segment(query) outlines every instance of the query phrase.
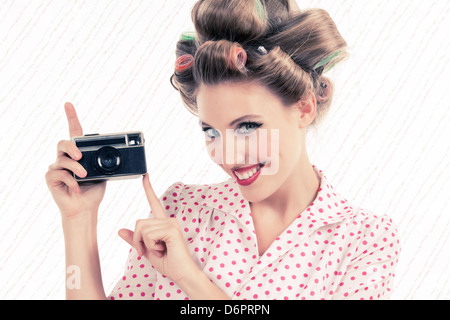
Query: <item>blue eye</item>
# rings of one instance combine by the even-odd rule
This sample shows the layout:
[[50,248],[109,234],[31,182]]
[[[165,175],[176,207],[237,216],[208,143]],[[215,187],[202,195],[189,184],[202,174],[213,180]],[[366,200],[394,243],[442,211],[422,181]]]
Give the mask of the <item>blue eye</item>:
[[215,129],[207,127],[203,128],[202,129],[202,130],[208,138],[218,138],[220,135],[219,131]]
[[250,122],[246,122],[239,124],[237,131],[238,133],[243,134],[247,134],[252,132],[262,126],[262,123]]

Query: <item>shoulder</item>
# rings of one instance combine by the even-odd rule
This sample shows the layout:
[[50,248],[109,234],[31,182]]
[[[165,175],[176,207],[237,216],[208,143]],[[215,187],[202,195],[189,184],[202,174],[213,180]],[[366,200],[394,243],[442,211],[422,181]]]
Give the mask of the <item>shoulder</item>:
[[387,299],[391,294],[395,277],[395,271],[397,266],[400,253],[400,245],[399,236],[396,225],[390,217],[386,214],[375,214],[374,212],[358,207],[349,207],[349,215],[340,225],[346,232],[341,236],[345,244],[341,248],[346,251],[346,255],[342,277],[339,281],[339,285],[332,299]]
[[394,267],[400,252],[400,239],[396,224],[387,213],[379,213],[360,206],[354,202],[343,196],[331,185],[322,173],[322,180],[317,199],[311,209],[314,214],[314,221],[321,222],[320,232],[323,236],[325,228],[329,235],[333,235],[342,244],[341,248],[347,250],[351,263],[357,263],[370,264],[383,261]]
[[392,219],[388,214],[377,214],[370,210],[364,208],[358,207],[352,208],[352,213],[349,217],[349,221],[354,225],[358,225],[360,230],[362,234],[372,236],[378,235],[389,236],[393,238],[397,238],[398,236],[397,226]]
[[372,253],[376,251],[381,251],[389,256],[398,256],[400,252],[400,239],[398,229],[396,224],[388,214],[377,214],[370,210],[359,207],[353,207],[346,221],[346,225],[349,226],[358,241],[358,248],[360,253]]
[[232,180],[228,180],[222,182],[211,184],[188,184],[178,181],[169,186],[160,198],[160,200],[168,214],[172,216],[172,217],[176,215],[180,208],[192,208],[204,206],[211,206],[221,208],[225,203],[233,205],[232,198],[235,198],[240,195],[238,188]]
[[321,187],[315,200],[309,209],[313,218],[325,226],[334,225],[342,231],[344,231],[352,237],[359,239],[363,237],[374,238],[379,237],[398,241],[398,236],[397,227],[389,215],[385,213],[378,213],[361,206],[345,197],[329,183],[325,176],[322,176]]

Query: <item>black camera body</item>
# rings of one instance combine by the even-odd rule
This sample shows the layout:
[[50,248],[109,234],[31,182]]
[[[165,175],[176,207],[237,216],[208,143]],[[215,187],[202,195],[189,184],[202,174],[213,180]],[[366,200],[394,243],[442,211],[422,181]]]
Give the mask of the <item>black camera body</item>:
[[128,132],[124,133],[104,134],[91,134],[80,137],[75,137],[71,139],[82,153],[82,158],[78,161],[84,168],[87,172],[87,177],[81,178],[74,174],[74,178],[79,182],[90,181],[99,181],[135,178],[139,177],[147,173],[145,146],[145,141],[142,132]]

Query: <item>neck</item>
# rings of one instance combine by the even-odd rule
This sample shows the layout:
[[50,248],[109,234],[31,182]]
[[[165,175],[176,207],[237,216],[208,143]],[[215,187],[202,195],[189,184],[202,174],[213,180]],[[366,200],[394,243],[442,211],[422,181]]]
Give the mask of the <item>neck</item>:
[[309,160],[307,157],[299,161],[299,162],[293,171],[277,191],[267,198],[261,201],[254,203],[249,203],[253,214],[261,214],[274,213],[287,223],[292,221],[311,204],[316,197],[320,186],[320,178],[313,169]]

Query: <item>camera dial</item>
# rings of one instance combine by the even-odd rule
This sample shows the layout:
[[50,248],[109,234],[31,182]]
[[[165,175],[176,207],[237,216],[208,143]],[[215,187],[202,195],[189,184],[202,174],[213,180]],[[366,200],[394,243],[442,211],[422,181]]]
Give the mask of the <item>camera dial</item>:
[[96,157],[96,166],[98,170],[105,174],[113,174],[119,169],[121,162],[120,152],[114,148],[109,146],[105,146],[98,150]]

